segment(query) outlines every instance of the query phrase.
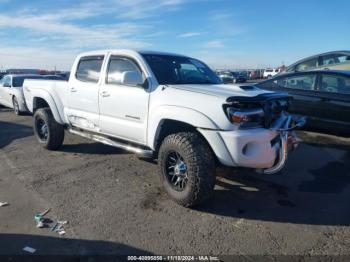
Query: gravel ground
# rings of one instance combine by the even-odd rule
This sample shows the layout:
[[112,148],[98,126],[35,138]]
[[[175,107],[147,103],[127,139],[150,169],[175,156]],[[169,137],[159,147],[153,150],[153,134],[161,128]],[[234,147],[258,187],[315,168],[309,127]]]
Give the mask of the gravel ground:
[[[254,255],[350,255],[350,186],[350,140],[308,133],[301,134],[304,141],[290,159],[283,175],[271,176],[259,175],[246,170],[219,169],[214,195],[211,200],[194,209],[183,208],[170,201],[162,189],[155,162],[139,160],[136,156],[120,150],[67,134],[63,149],[57,152],[45,151],[35,140],[31,126],[32,116],[15,116],[12,111],[2,108],[0,112],[0,201],[7,201],[11,205],[0,208],[0,254],[23,254],[22,247],[29,246],[36,248],[36,254],[166,254],[171,255],[200,254],[224,255],[232,254]],[[33,217],[35,213],[51,207],[48,217],[67,220],[66,235],[62,237],[48,229],[36,229]]]

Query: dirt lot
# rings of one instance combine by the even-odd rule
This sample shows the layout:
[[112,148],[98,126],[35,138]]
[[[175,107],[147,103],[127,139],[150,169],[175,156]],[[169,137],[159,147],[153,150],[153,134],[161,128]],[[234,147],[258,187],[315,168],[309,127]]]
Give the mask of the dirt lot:
[[[139,160],[136,156],[114,148],[92,142],[67,134],[64,146],[60,152],[50,152],[42,149],[33,136],[31,125],[31,116],[16,117],[12,111],[1,109],[0,116],[0,201],[10,202],[9,206],[0,208],[0,254],[21,254],[24,246],[35,247],[37,254],[174,254],[259,254],[350,254],[350,140],[307,134],[302,134],[305,141],[291,157],[283,176],[258,175],[246,170],[219,170],[214,197],[208,202],[194,209],[186,209],[175,204],[163,193],[155,163]],[[33,217],[35,213],[51,207],[50,218],[70,220],[63,238],[47,229],[36,229]]]

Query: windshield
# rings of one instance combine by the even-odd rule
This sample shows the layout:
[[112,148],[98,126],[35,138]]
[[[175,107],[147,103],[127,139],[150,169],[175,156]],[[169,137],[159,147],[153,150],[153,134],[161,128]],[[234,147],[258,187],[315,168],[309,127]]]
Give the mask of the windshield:
[[24,80],[27,79],[41,79],[44,77],[40,76],[17,76],[13,77],[13,87],[22,87],[23,85]]
[[222,82],[218,76],[206,65],[198,60],[186,57],[166,55],[143,54],[144,59],[145,59],[151,68],[159,84],[165,85],[178,84],[221,84]]

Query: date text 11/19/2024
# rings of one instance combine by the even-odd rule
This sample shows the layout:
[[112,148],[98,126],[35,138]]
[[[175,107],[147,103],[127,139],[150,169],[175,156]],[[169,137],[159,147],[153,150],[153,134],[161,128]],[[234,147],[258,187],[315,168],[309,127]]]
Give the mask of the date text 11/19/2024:
[[208,256],[204,255],[202,256],[128,256],[128,261],[219,261],[219,258],[215,256]]

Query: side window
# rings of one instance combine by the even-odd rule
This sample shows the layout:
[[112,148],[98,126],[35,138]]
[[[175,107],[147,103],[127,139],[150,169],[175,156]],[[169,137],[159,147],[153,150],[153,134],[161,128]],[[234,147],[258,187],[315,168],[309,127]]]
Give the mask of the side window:
[[345,54],[337,53],[339,54],[335,54],[327,55],[322,57],[322,64],[325,65],[330,65],[337,64],[341,63],[350,62],[350,54]]
[[317,74],[313,75],[309,74],[311,75],[302,75],[289,77],[281,78],[275,83],[280,87],[281,87],[304,90],[315,90],[316,79],[316,75]]
[[277,84],[282,80],[278,79],[274,79],[276,80],[267,80],[261,83],[258,83],[257,86],[263,88],[263,89],[265,88],[269,89],[271,88],[275,88],[284,87]]
[[88,82],[97,83],[99,79],[104,56],[90,56],[88,57],[82,57],[79,62],[77,69],[76,76],[77,79],[81,81]]
[[131,60],[127,58],[121,57],[112,56],[110,59],[108,68],[107,77],[107,81],[106,79],[107,84],[119,84],[121,83],[121,79],[123,72],[132,71],[137,71],[141,73],[141,72],[137,65]]
[[298,71],[303,71],[315,68],[318,66],[318,58],[314,58],[309,60],[299,63],[301,64],[296,65],[295,70]]
[[9,76],[5,76],[2,80],[2,86],[12,87],[10,86],[12,86],[11,83],[11,77]]
[[330,75],[326,74],[328,75],[322,75],[322,80],[321,91],[337,93],[346,94],[350,94],[350,77],[346,77],[335,75]]

